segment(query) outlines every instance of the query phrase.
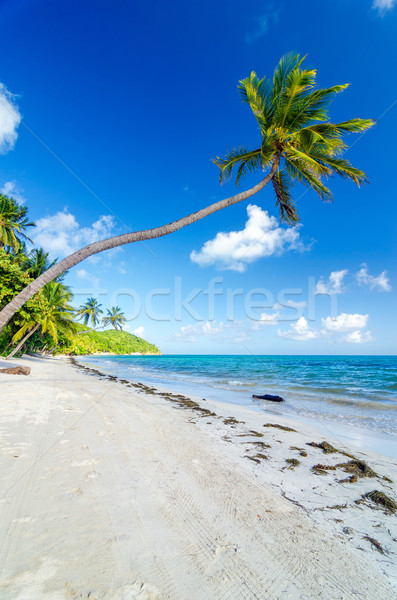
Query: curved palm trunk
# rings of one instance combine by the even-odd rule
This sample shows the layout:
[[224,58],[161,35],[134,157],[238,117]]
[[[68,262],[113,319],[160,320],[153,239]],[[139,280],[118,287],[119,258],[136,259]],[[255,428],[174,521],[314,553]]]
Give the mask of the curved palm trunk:
[[14,349],[6,358],[8,359],[13,357],[19,350],[24,344],[28,338],[36,332],[40,325],[36,324],[23,338],[17,345]]
[[220,210],[249,198],[263,189],[272,178],[278,166],[279,159],[277,155],[273,162],[271,170],[264,179],[253,188],[217,202],[205,208],[165,225],[151,229],[128,233],[92,243],[77,251],[57,263],[46,271],[24,289],[7,305],[0,312],[0,332],[14,314],[20,308],[36,293],[45,285],[63,273],[94,254],[116,247],[140,241],[162,237],[170,234],[178,230]]

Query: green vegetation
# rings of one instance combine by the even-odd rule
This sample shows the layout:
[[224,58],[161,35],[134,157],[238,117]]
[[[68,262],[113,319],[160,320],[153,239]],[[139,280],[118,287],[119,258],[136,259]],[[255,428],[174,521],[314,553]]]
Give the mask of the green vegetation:
[[88,298],[86,303],[80,306],[76,313],[76,317],[83,320],[84,325],[88,325],[90,320],[94,328],[99,322],[99,315],[103,313],[102,308],[101,310],[102,305],[94,298]]
[[[0,355],[11,357],[20,352],[38,351],[57,354],[62,353],[77,355],[96,353],[130,354],[135,353],[159,353],[158,348],[142,339],[120,329],[126,320],[119,307],[111,307],[101,322],[101,328],[111,324],[115,330],[98,332],[85,327],[90,320],[94,326],[100,322],[99,315],[103,313],[101,306],[95,298],[90,298],[76,311],[71,305],[73,296],[69,288],[62,283],[64,273],[49,281],[14,314],[0,334]],[[11,198],[0,194],[0,310],[6,305],[35,279],[56,265],[57,261],[51,261],[48,254],[41,248],[34,248],[28,253],[24,241],[30,241],[24,231],[35,224],[28,220],[26,207],[21,207]],[[77,324],[75,318],[84,320],[85,325]]]
[[149,353],[159,354],[160,352],[156,346],[128,332],[119,330],[97,331],[91,330],[83,325],[77,323],[78,333],[84,332],[84,334],[66,338],[62,342],[58,347],[55,352],[75,355],[83,355],[95,353],[107,352],[116,354]]
[[18,252],[25,240],[31,241],[24,232],[29,227],[34,226],[34,223],[29,221],[27,217],[27,208],[19,205],[12,199],[0,193],[0,248],[4,248],[8,251]]
[[242,101],[250,106],[259,127],[260,141],[257,148],[248,150],[242,146],[235,148],[223,157],[218,157],[213,161],[220,169],[220,182],[228,181],[236,168],[236,182],[238,186],[241,177],[251,172],[262,171],[273,166],[275,170],[272,182],[281,219],[295,224],[299,219],[290,188],[297,182],[302,183],[317,193],[323,201],[332,201],[332,194],[322,181],[332,175],[338,175],[359,185],[366,181],[365,173],[351,165],[349,161],[341,157],[347,147],[342,138],[343,134],[362,132],[373,125],[373,120],[356,118],[340,123],[330,123],[328,108],[335,96],[347,88],[348,84],[337,85],[324,89],[316,89],[316,70],[301,68],[305,58],[293,53],[289,53],[280,59],[272,78],[264,77],[260,80],[254,72],[240,82],[238,87]]

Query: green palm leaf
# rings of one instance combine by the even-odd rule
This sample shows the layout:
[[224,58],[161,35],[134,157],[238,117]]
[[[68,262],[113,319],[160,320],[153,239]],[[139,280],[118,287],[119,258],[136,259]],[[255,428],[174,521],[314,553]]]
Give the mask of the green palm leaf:
[[358,185],[366,181],[366,175],[340,156],[347,148],[343,138],[345,134],[365,131],[374,124],[372,120],[355,118],[334,124],[329,121],[328,110],[330,104],[338,94],[347,88],[348,84],[335,85],[327,88],[316,89],[316,70],[302,68],[303,59],[297,53],[289,53],[282,58],[274,72],[272,81],[264,76],[261,80],[254,71],[246,78],[240,81],[238,87],[243,102],[249,105],[260,127],[261,147],[250,151],[243,146],[234,149],[223,157],[218,157],[213,161],[220,169],[220,181],[225,182],[236,172],[236,186],[240,181],[241,177],[256,170],[277,167],[272,179],[281,218],[294,223],[298,218],[290,190],[291,184],[295,181],[308,187],[317,193],[322,200],[328,201],[332,199],[331,191],[324,185],[322,178],[337,175],[353,181]]
[[297,223],[299,219],[294,201],[290,192],[291,182],[290,178],[285,170],[277,170],[275,175],[272,180],[273,186],[276,196],[276,206],[279,207],[281,220],[287,223],[293,224]]
[[229,180],[232,174],[232,170],[236,167],[238,168],[238,178],[235,180],[237,185],[241,176],[241,175],[249,171],[253,171],[261,165],[261,148],[250,151],[243,147],[239,147],[231,151],[223,158],[217,157],[213,162],[221,169],[220,178],[221,183]]

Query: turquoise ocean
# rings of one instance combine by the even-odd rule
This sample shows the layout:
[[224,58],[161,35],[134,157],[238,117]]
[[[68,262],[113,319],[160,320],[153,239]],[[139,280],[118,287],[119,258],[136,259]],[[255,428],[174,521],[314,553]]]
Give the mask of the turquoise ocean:
[[[80,359],[84,364],[129,380],[152,385],[160,388],[214,400],[251,407],[256,410],[269,411],[287,416],[315,419],[316,423],[337,423],[354,426],[364,430],[397,436],[397,356],[265,356],[163,355],[159,356],[87,356]],[[276,405],[272,403],[253,400],[252,394],[266,394],[282,395],[286,403]]]

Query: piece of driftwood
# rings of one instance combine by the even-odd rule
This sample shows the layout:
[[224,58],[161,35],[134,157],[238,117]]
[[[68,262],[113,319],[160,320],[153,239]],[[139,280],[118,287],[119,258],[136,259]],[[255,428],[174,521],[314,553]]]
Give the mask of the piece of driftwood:
[[1,368],[0,370],[0,374],[6,374],[25,375],[29,375],[30,373],[30,369],[29,367],[21,366],[16,366],[18,367]]
[[263,395],[253,395],[252,398],[257,399],[265,400],[275,402],[283,402],[284,400],[282,397],[273,395],[265,394]]

